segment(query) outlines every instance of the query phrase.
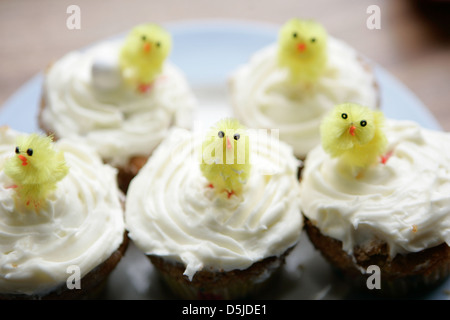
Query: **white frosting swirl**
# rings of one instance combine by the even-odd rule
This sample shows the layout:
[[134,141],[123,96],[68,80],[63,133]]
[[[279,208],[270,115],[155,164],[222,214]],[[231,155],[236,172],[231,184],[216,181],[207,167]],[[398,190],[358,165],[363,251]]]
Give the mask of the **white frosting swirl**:
[[[161,74],[149,92],[143,94],[122,84],[115,90],[104,90],[98,85],[105,82],[104,76],[114,76],[114,70],[102,70],[109,67],[118,67],[118,56],[122,41],[112,41],[99,44],[81,52],[71,52],[51,66],[45,78],[45,95],[46,105],[41,116],[42,122],[59,137],[82,136],[86,142],[97,150],[104,160],[115,166],[125,165],[130,157],[138,155],[149,155],[160,142],[173,124],[184,128],[191,128],[196,101],[183,75],[174,65],[166,61]],[[103,71],[97,82],[93,81],[92,66],[96,61],[100,61],[96,72]]]
[[275,44],[265,48],[254,54],[248,64],[242,66],[230,77],[230,89],[235,116],[244,124],[251,128],[280,129],[280,139],[293,146],[296,157],[304,158],[310,150],[320,143],[319,125],[324,115],[337,104],[345,102],[354,102],[373,108],[378,107],[378,93],[373,73],[364,66],[358,53],[340,40],[329,36],[328,45],[328,60],[325,72],[319,79],[316,84],[294,84],[289,81],[288,69],[280,68],[277,63],[277,48]]
[[445,242],[450,246],[450,133],[427,130],[412,122],[388,120],[385,130],[392,155],[385,165],[381,164],[367,169],[359,179],[353,178],[352,173],[340,166],[338,159],[332,159],[319,146],[309,153],[302,174],[301,192],[302,198],[302,210],[305,216],[313,221],[322,233],[343,242],[343,250],[351,254],[355,246],[370,246],[373,240],[386,242],[389,246],[391,258],[398,254],[417,252]]
[[68,273],[68,267],[73,265],[78,266],[82,277],[104,261],[121,245],[125,231],[123,213],[116,182],[116,169],[102,163],[99,157],[92,149],[77,142],[62,139],[55,144],[55,148],[64,152],[69,169],[68,175],[58,183],[57,190],[48,197],[45,208],[36,213],[33,209],[27,209],[23,206],[16,206],[13,198],[15,191],[10,187],[15,183],[4,173],[3,168],[6,159],[14,154],[15,140],[18,133],[10,129],[0,128],[0,293],[9,294],[45,294],[65,284],[68,278],[73,273]]
[[[299,185],[296,175],[298,163],[292,153],[292,149],[284,144],[273,144],[274,139],[260,139],[254,145],[251,174],[240,197],[234,195],[229,198],[216,194],[200,171],[198,157],[202,138],[182,129],[174,129],[155,151],[149,161],[131,183],[127,194],[126,223],[130,237],[139,248],[147,254],[160,256],[170,261],[176,261],[186,264],[185,274],[191,279],[197,271],[204,269],[229,271],[235,269],[244,269],[256,262],[267,257],[280,255],[297,243],[303,225],[299,201]],[[266,175],[268,168],[272,174]]]

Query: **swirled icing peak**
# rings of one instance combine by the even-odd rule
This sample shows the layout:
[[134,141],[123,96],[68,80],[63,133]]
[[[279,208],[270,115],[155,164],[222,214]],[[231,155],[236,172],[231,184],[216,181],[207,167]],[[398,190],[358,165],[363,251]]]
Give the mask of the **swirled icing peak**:
[[[40,118],[46,130],[53,132],[57,138],[82,137],[85,142],[94,147],[106,162],[114,166],[125,166],[132,156],[148,156],[164,137],[171,126],[178,126],[191,129],[196,103],[196,99],[181,71],[169,61],[165,61],[160,74],[152,83],[151,89],[142,94],[119,81],[113,81],[108,77],[120,76],[119,63],[119,55],[123,40],[115,40],[102,42],[83,51],[69,53],[52,65],[45,77],[44,105]],[[94,77],[92,68],[95,64],[102,72],[96,69],[98,74]],[[110,86],[120,85],[112,91],[104,88]]]
[[355,50],[340,40],[329,36],[327,42],[327,63],[321,76],[314,82],[293,82],[288,68],[280,67],[278,61],[278,46],[274,44],[262,49],[254,54],[248,63],[241,66],[230,77],[230,91],[234,115],[242,124],[251,129],[257,128],[278,129],[280,134],[280,139],[293,147],[295,155],[300,158],[304,158],[309,151],[320,143],[320,124],[323,118],[335,105],[347,102],[357,103],[375,109],[378,105],[378,91],[374,75]]

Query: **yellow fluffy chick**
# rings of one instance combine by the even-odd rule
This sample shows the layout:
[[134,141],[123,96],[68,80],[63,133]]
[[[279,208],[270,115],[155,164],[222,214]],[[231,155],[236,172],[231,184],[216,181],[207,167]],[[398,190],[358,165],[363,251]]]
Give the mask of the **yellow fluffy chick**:
[[11,178],[16,185],[13,186],[19,199],[28,207],[33,207],[38,211],[46,198],[56,187],[57,182],[64,178],[68,172],[63,153],[54,151],[52,144],[52,138],[36,134],[25,135],[17,138],[15,151],[16,155],[7,160],[4,168],[5,174]]
[[124,78],[127,82],[137,86],[138,90],[145,93],[151,86],[156,77],[161,73],[162,67],[164,62],[171,50],[172,42],[171,35],[160,26],[153,24],[145,24],[134,27],[126,38],[121,50],[119,58],[119,62]]
[[324,27],[320,24],[312,20],[291,19],[284,24],[279,32],[278,41],[278,60],[279,66],[288,68],[293,82],[302,82],[311,83],[317,80],[321,75],[325,69],[327,61],[327,33]]
[[228,192],[227,193],[229,199],[233,194],[239,195],[242,191],[243,187],[249,177],[251,166],[249,159],[250,142],[245,127],[240,124],[237,120],[228,118],[220,121],[211,129],[204,141],[202,147],[202,153],[203,159],[200,167],[201,171],[210,183],[210,187],[215,189],[216,193]]
[[363,169],[378,162],[386,150],[387,144],[387,140],[383,131],[384,116],[382,112],[372,110],[367,107],[352,103],[345,103],[337,106],[325,117],[321,124],[321,136],[323,149],[333,157],[339,157],[348,165],[357,169]]

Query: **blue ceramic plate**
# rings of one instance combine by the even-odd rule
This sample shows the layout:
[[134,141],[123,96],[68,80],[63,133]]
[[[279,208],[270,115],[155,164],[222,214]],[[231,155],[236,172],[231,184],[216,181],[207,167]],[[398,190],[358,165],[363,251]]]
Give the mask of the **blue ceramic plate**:
[[[227,82],[230,72],[249,60],[250,56],[259,49],[276,41],[279,26],[257,23],[237,21],[193,21],[165,25],[173,35],[174,46],[170,58],[175,64],[183,70],[199,100],[200,110],[197,116],[197,126],[208,126],[224,116],[231,115],[227,86]],[[333,273],[331,269],[318,252],[314,249],[304,234],[300,243],[288,258],[280,279],[271,292],[263,297],[267,299],[327,299],[368,298],[351,291],[349,287]],[[107,285],[106,299],[159,299],[172,298],[164,289],[147,258],[131,245],[127,254],[113,273]],[[413,120],[428,128],[440,130],[440,126],[427,109],[415,95],[382,68],[375,64],[375,72],[380,85],[382,109],[387,117]],[[39,131],[36,118],[40,99],[43,74],[38,74],[30,80],[13,95],[0,110],[0,125],[8,125],[14,129],[25,132]],[[450,280],[422,298],[426,299],[450,299]]]

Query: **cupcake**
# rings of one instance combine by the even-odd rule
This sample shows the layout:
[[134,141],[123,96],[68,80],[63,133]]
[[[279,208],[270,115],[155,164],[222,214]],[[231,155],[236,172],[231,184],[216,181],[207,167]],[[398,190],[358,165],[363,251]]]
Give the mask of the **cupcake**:
[[182,129],[173,129],[132,182],[128,191],[126,209],[126,224],[130,237],[139,249],[147,255],[168,286],[177,297],[188,299],[233,299],[253,297],[263,289],[273,279],[282,266],[286,256],[297,243],[303,226],[303,219],[300,213],[299,194],[299,185],[296,175],[298,161],[293,155],[290,147],[269,135],[254,134],[243,128],[236,120],[226,119],[219,122],[205,138]]
[[279,138],[293,147],[294,153],[298,158],[303,160],[308,152],[320,143],[319,125],[323,116],[337,104],[344,102],[359,103],[375,109],[379,106],[379,92],[375,77],[369,64],[359,53],[342,41],[328,35],[323,26],[312,20],[291,19],[281,28],[277,42],[262,49],[254,54],[247,63],[241,66],[229,77],[229,88],[234,116],[249,128],[279,129]]
[[196,100],[182,72],[168,60],[172,45],[171,35],[159,26],[148,24],[136,26],[124,39],[105,41],[81,51],[69,53],[50,66],[45,76],[39,119],[40,126],[45,132],[54,134],[56,139],[76,136],[80,137],[97,151],[105,162],[119,169],[118,178],[121,189],[126,192],[129,182],[142,166],[173,125],[189,129],[192,125],[193,113],[196,107]]
[[24,135],[6,127],[0,127],[0,299],[81,299],[98,297],[109,275],[124,255],[128,242],[124,224],[123,207],[116,181],[116,170],[103,163],[95,151],[79,142],[61,139],[54,144],[50,138],[35,134]]
[[386,296],[399,297],[409,295],[419,295],[446,278],[450,271],[450,145],[450,134],[423,128],[414,122],[389,119],[384,124],[381,116],[359,106],[344,104],[336,107],[324,121],[321,127],[323,144],[315,148],[308,154],[302,174],[301,187],[301,206],[305,219],[305,228],[312,243],[334,267],[358,288]]

